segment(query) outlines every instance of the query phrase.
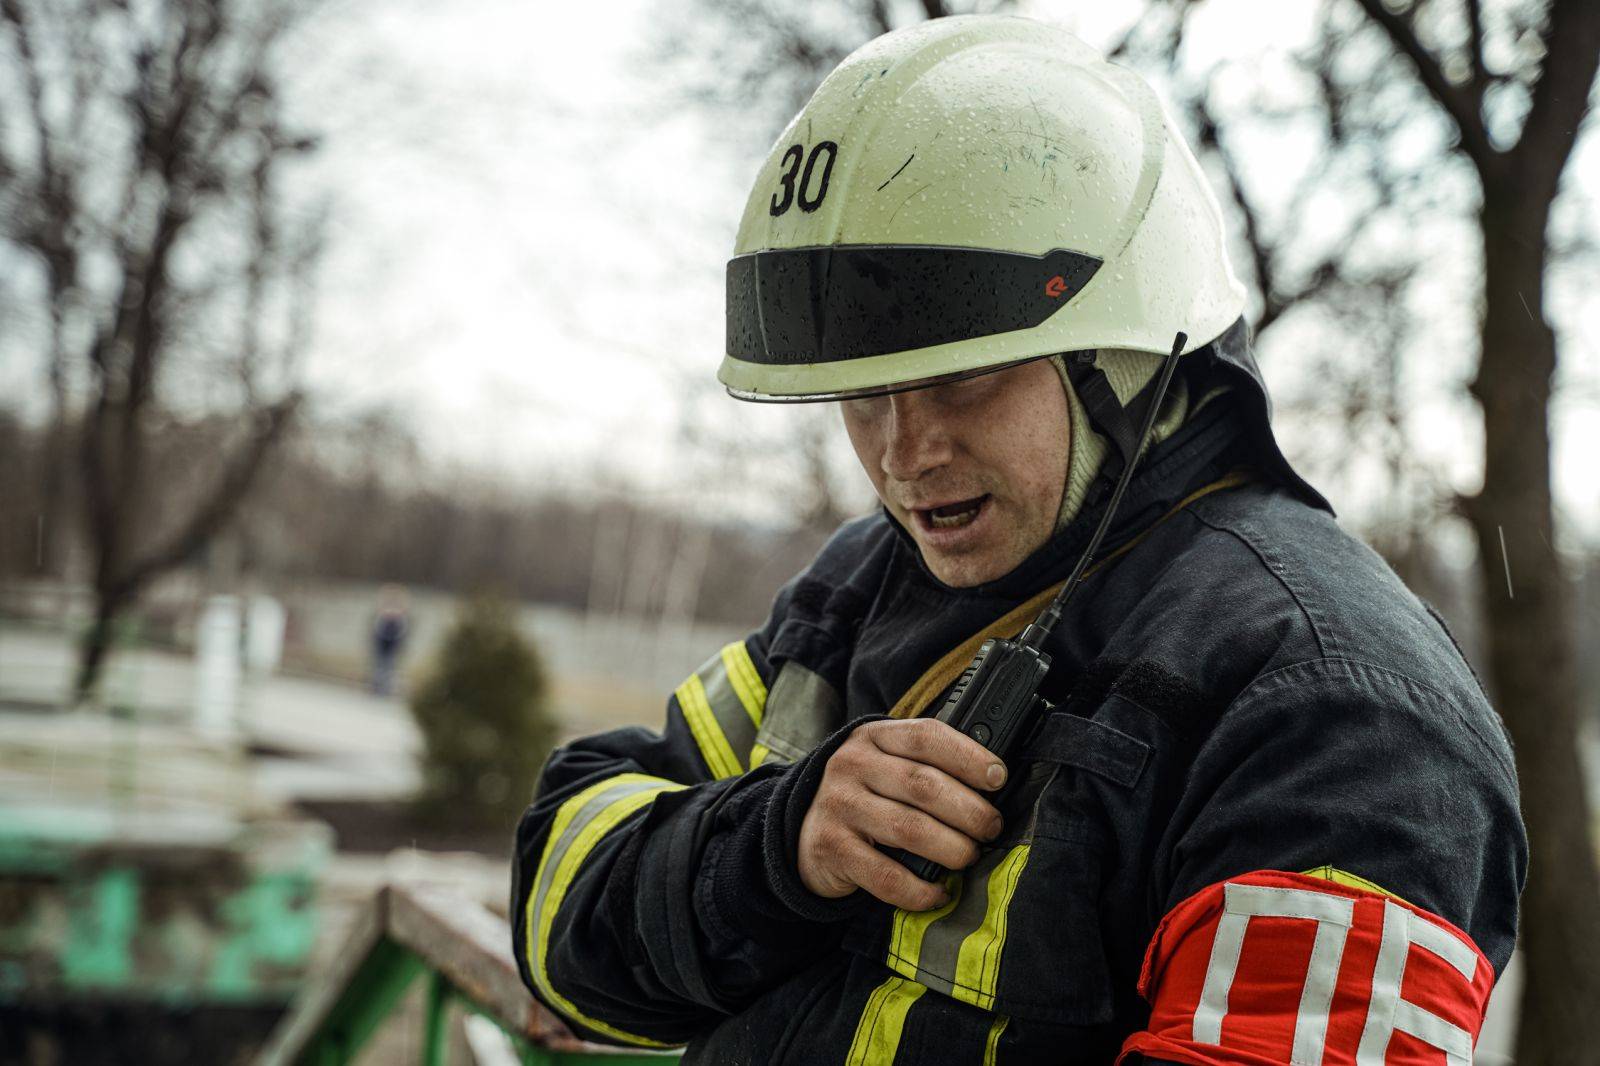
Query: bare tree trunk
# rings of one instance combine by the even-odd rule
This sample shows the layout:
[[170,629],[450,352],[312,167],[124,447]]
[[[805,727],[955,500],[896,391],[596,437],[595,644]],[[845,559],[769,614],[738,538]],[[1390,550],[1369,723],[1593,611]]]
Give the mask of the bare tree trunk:
[[1510,177],[1486,182],[1482,216],[1486,273],[1482,360],[1472,389],[1484,412],[1486,464],[1483,491],[1466,506],[1478,543],[1487,614],[1489,673],[1499,707],[1514,741],[1531,852],[1521,940],[1527,963],[1515,1060],[1521,1066],[1600,1062],[1600,880],[1590,839],[1589,814],[1577,751],[1579,690],[1566,583],[1554,546],[1548,410],[1556,359],[1555,336],[1541,315],[1548,209]]
[[115,405],[102,405],[87,414],[78,456],[87,498],[83,513],[86,539],[92,550],[94,615],[80,642],[78,665],[73,692],[73,704],[84,704],[94,696],[111,643],[113,625],[126,603],[118,576],[123,567],[124,539],[128,527],[124,511],[107,503],[105,498],[116,492],[116,476],[106,477],[107,449],[104,438],[113,434],[120,412]]
[[37,574],[60,577],[64,550],[63,534],[64,492],[70,453],[69,432],[71,417],[66,387],[63,325],[58,309],[53,307],[52,337],[49,376],[51,407],[48,426],[44,437],[42,493],[36,564]]
[[105,595],[97,596],[95,616],[79,643],[78,669],[73,690],[73,704],[81,704],[89,699],[97,686],[102,669],[111,646],[115,624],[126,600]]

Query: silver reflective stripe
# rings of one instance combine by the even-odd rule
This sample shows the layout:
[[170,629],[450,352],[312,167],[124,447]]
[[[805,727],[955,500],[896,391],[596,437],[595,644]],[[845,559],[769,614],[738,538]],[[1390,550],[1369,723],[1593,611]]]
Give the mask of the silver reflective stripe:
[[545,902],[551,885],[566,853],[585,828],[604,810],[619,800],[640,792],[661,791],[666,782],[629,775],[633,779],[620,781],[596,793],[580,807],[553,846],[546,852],[533,893],[533,912],[530,927],[535,930],[543,928]]
[[837,691],[815,672],[792,660],[783,664],[771,688],[761,726],[754,741],[770,751],[767,761],[795,761],[803,757],[835,730],[844,724],[843,701]]
[[757,732],[755,722],[736,691],[723,657],[719,653],[701,666],[696,672],[700,678],[714,719],[735,756],[743,766],[748,767],[750,752],[756,740]]
[[756,743],[756,731],[764,712],[767,690],[744,642],[736,641],[726,646],[700,666],[674,693],[689,729],[714,780],[735,776],[760,762],[764,753]]
[[[1031,841],[1038,802],[1049,782],[1060,772],[1057,766],[1036,762],[1006,804],[1007,826],[1020,825],[1020,829],[1008,831],[961,875],[953,906],[947,912],[934,918],[918,936],[908,937],[908,943],[891,944],[891,953],[898,948],[905,953],[898,963],[891,957],[890,966],[903,974],[913,965],[915,979],[931,988],[973,1004],[984,993],[993,995],[993,989],[981,989],[974,985],[958,988],[962,945],[996,916],[990,914],[992,905],[1001,901],[991,899],[990,880],[999,866],[1010,857],[1016,846]],[[1026,823],[1020,816],[1026,811]]]
[[983,925],[989,905],[989,880],[995,869],[1009,854],[1010,848],[998,847],[987,852],[964,873],[961,899],[948,915],[932,924],[924,935],[917,963],[917,980],[945,994],[954,994],[960,948],[966,937]]
[[652,1047],[669,1046],[658,1040],[627,1032],[602,1019],[588,1015],[550,983],[549,958],[556,916],[594,848],[612,831],[637,812],[648,806],[659,793],[686,787],[667,780],[637,773],[624,773],[593,783],[560,803],[549,831],[525,909],[527,928],[527,961],[534,983],[543,999],[553,1008],[580,1025],[626,1043]]

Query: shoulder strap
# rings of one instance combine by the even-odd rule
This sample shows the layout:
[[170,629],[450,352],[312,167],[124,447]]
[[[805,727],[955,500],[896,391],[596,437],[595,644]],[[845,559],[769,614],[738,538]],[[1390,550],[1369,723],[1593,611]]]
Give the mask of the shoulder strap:
[[[889,712],[891,718],[917,717],[933,704],[937,696],[950,686],[970,663],[985,640],[991,637],[1014,637],[1052,601],[1063,583],[1057,582],[1033,596],[969,637],[935,662],[903,693]],[[1085,579],[1136,546],[1157,526],[1201,498],[1215,492],[1236,487],[1253,479],[1248,471],[1236,470],[1194,491],[1153,522],[1136,536],[1093,564],[1084,574]]]

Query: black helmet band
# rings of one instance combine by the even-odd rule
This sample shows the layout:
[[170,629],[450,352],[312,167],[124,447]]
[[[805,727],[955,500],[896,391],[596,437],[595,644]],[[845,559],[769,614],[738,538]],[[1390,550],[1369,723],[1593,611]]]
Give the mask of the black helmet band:
[[922,245],[837,245],[752,252],[729,259],[726,272],[727,355],[748,362],[771,365],[826,363],[885,354],[1035,327],[1045,321],[1083,288],[1102,263],[1097,258],[1060,248],[1040,256],[996,250]]

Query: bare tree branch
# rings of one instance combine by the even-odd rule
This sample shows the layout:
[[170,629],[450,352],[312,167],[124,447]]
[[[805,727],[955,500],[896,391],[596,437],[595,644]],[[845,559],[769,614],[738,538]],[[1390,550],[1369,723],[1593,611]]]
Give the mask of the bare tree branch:
[[1482,0],[1465,0],[1469,34],[1469,60],[1471,75],[1471,83],[1480,99],[1484,87],[1489,80],[1486,72],[1483,45],[1483,25],[1481,5]]
[[266,457],[282,439],[303,399],[296,391],[284,399],[258,412],[255,419],[256,424],[248,441],[240,449],[216,485],[206,496],[205,502],[167,543],[154,549],[147,555],[128,564],[118,584],[131,590],[141,587],[152,577],[176,566],[192,556],[215,537],[233,515],[259,475]]
[[[1255,335],[1260,336],[1279,318],[1293,300],[1284,299],[1285,288],[1279,275],[1275,244],[1266,235],[1259,212],[1244,188],[1243,169],[1225,143],[1220,124],[1210,102],[1211,89],[1220,67],[1214,65],[1200,86],[1184,94],[1200,150],[1218,163],[1226,183],[1226,195],[1238,212],[1256,281],[1263,303],[1262,313],[1253,325]],[[1164,35],[1152,48],[1151,53],[1163,66],[1174,69],[1183,46],[1189,17],[1197,7],[1196,0],[1164,0],[1171,20]],[[1131,52],[1142,21],[1135,23],[1115,46],[1116,53]]]
[[869,15],[872,24],[878,33],[889,33],[894,27],[888,8],[887,0],[871,0]]
[[1438,61],[1421,43],[1411,17],[1416,12],[1414,8],[1402,13],[1395,12],[1382,0],[1357,0],[1370,19],[1382,29],[1392,42],[1411,62],[1423,86],[1454,121],[1460,133],[1462,147],[1483,174],[1498,168],[1501,156],[1491,145],[1482,116],[1482,85],[1476,81],[1465,87],[1455,86],[1446,78]]
[[1220,128],[1210,107],[1207,92],[1203,91],[1192,96],[1190,109],[1199,147],[1218,161],[1226,178],[1227,192],[1239,214],[1256,281],[1263,303],[1262,312],[1253,329],[1258,336],[1266,331],[1287,308],[1277,274],[1274,249],[1265,239],[1257,210],[1244,192],[1241,168],[1223,143]]
[[31,17],[22,5],[21,0],[0,0],[0,21],[11,24],[17,46],[28,109],[28,115],[36,141],[36,166],[41,178],[40,184],[47,188],[52,185],[55,172],[53,153],[54,140],[45,115],[43,104],[43,88],[39,57],[36,53],[34,38],[35,32]]

